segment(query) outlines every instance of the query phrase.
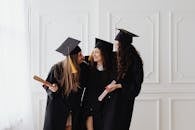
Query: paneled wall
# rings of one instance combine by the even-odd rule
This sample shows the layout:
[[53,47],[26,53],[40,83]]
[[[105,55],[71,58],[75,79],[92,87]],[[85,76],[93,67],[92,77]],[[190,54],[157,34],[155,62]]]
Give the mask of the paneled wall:
[[[193,6],[195,2],[192,0],[139,0],[135,1],[131,0],[87,0],[81,1],[71,0],[59,0],[55,1],[37,0],[31,0],[29,7],[29,22],[31,65],[31,76],[36,74],[46,78],[48,72],[51,66],[59,60],[63,60],[63,56],[54,51],[63,41],[66,37],[71,36],[81,40],[82,41],[80,45],[85,55],[89,55],[94,45],[95,36],[113,42],[117,32],[116,28],[124,28],[141,36],[134,39],[133,43],[140,53],[144,62],[144,71],[145,75],[141,93],[136,99],[132,121],[130,130],[194,130],[195,126],[193,122],[195,119],[194,109],[195,111],[195,61],[193,57],[195,54],[195,36],[195,9]],[[32,86],[34,118],[34,123],[36,130],[41,130],[43,126],[46,97],[45,91],[41,88],[40,84],[32,80]]]

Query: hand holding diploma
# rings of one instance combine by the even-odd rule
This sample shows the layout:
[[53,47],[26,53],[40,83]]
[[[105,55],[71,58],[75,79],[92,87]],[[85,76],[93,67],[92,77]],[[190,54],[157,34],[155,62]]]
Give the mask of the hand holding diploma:
[[122,88],[121,84],[112,84],[108,87],[110,88],[106,87],[106,88],[109,93],[119,88]]
[[111,85],[115,84],[116,82],[114,79],[106,88],[104,91],[98,98],[99,101],[102,101],[105,96],[109,93],[109,88],[110,90]]
[[102,101],[105,96],[109,93],[115,90],[115,89],[122,88],[121,84],[116,84],[116,82],[114,79],[107,87],[106,85],[106,89],[104,91],[98,98],[99,101]]
[[52,84],[47,81],[46,81],[39,77],[35,75],[34,74],[33,79],[34,79],[44,84],[43,85],[43,86],[46,90],[47,86],[52,92],[56,92],[58,90],[58,86],[56,84]]

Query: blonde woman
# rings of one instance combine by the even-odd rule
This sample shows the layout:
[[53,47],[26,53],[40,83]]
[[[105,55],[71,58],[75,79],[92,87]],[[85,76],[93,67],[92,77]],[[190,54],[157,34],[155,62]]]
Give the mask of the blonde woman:
[[48,93],[47,100],[47,104],[46,109],[44,126],[44,130],[82,130],[81,113],[81,105],[80,107],[81,102],[81,98],[86,79],[85,79],[87,75],[87,65],[83,63],[83,56],[80,48],[78,45],[80,41],[77,40],[72,38],[67,38],[62,44],[56,51],[60,52],[61,53],[65,56],[65,59],[54,65],[51,69],[46,80],[52,84],[54,85],[52,86],[46,87],[47,95]]

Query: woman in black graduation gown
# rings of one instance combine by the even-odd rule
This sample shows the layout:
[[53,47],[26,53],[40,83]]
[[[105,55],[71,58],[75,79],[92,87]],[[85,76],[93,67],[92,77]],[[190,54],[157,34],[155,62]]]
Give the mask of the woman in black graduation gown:
[[[144,76],[143,69],[143,65],[142,60],[139,54],[135,48],[131,43],[132,43],[132,38],[134,37],[138,37],[138,36],[125,30],[121,29],[118,30],[120,31],[118,34],[115,38],[116,42],[116,46],[117,54],[116,52],[117,62],[116,60],[117,68],[117,74],[116,78],[117,82],[122,88],[117,90],[117,98],[114,102],[116,103],[116,106],[112,109],[115,109],[115,116],[113,124],[113,128],[109,130],[129,130],[132,115],[133,111],[135,97],[140,93],[141,86],[143,81],[143,74]],[[111,92],[115,90],[116,86],[117,85],[112,85],[111,88]]]
[[[84,122],[82,122],[81,109],[81,98],[84,86],[86,85],[87,77],[87,72],[88,70],[87,65],[82,62],[83,60],[83,56],[81,52],[81,50],[78,45],[80,41],[77,40],[72,38],[67,38],[63,43],[56,51],[57,51],[61,53],[66,56],[65,60],[62,61],[54,65],[51,69],[46,80],[52,84],[54,85],[46,88],[47,94],[48,94],[47,101],[46,111],[45,115],[44,130],[64,130],[69,129],[76,130],[82,130],[82,127]],[[72,126],[68,128],[67,125],[71,125]],[[68,124],[67,122],[68,119]]]
[[85,115],[87,118],[87,122],[92,120],[93,122],[93,128],[89,127],[88,128],[89,123],[87,123],[87,126],[88,130],[103,130],[104,128],[104,123],[108,124],[109,123],[107,119],[108,118],[104,118],[108,114],[107,111],[106,104],[108,104],[111,95],[107,95],[102,102],[98,101],[98,98],[105,89],[106,86],[110,84],[113,80],[114,76],[113,75],[113,64],[112,60],[113,52],[112,53],[113,48],[113,44],[110,43],[96,38],[96,44],[91,57],[91,67],[90,67],[88,83],[84,98],[84,106]]

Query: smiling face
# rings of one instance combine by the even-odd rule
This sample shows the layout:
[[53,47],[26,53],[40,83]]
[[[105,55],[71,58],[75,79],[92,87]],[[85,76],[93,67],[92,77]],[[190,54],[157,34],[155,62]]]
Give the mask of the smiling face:
[[102,62],[102,58],[100,49],[98,48],[94,48],[92,56],[93,56],[94,63],[95,62]]
[[84,57],[81,51],[79,53],[78,51],[77,62],[79,64],[81,64],[83,62],[84,58]]

